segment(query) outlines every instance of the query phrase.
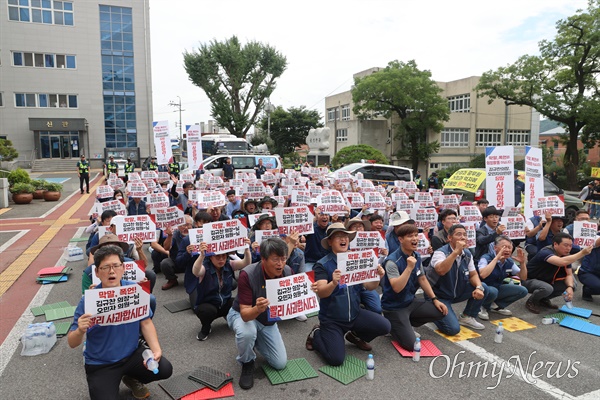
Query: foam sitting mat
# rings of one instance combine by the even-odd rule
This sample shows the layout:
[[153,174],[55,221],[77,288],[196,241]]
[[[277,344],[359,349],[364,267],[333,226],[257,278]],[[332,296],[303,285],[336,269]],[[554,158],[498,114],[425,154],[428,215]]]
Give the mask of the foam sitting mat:
[[564,318],[569,317],[585,321],[589,321],[588,320],[582,317],[574,316],[561,312],[556,312],[558,313],[555,313],[544,316],[544,318],[557,318],[560,323]]
[[189,379],[191,379],[195,381],[205,385],[214,390],[218,390],[233,379],[229,373],[225,373],[210,367],[203,366],[199,368],[188,374]]
[[[435,357],[443,354],[435,345],[434,345],[432,341],[428,340],[421,340],[421,352],[420,357]],[[391,341],[392,344],[400,354],[404,357],[412,357],[414,353],[413,351],[410,351],[403,348],[395,341]]]
[[55,327],[57,336],[63,336],[67,334],[72,323],[72,321],[62,321],[58,322],[54,322]]
[[366,362],[359,359],[351,355],[346,355],[344,362],[339,366],[326,366],[319,368],[319,371],[346,385],[366,375]]
[[589,318],[592,314],[592,310],[578,307],[569,308],[565,305],[563,305],[559,310],[559,311],[570,314],[585,318]]
[[200,390],[191,394],[185,396],[180,399],[182,400],[203,400],[223,398],[227,397],[231,397],[235,395],[233,385],[233,383],[229,382],[221,388],[219,390],[215,391],[207,387]]
[[46,321],[52,321],[60,319],[70,318],[74,316],[74,314],[76,307],[74,306],[71,306],[62,308],[54,309],[53,309],[45,311],[45,315]]
[[510,318],[505,318],[491,321],[489,322],[497,326],[499,322],[503,322],[503,326],[506,331],[512,332],[529,329],[536,328],[536,326],[518,318],[514,317],[508,317]]
[[206,387],[206,386],[195,381],[188,379],[189,372],[184,374],[178,375],[162,381],[158,382],[158,384],[173,400],[178,400],[185,396],[195,392]]
[[50,284],[55,283],[66,282],[67,281],[69,276],[66,274],[62,275],[53,275],[41,277],[36,278],[36,282],[40,284]]
[[190,303],[188,299],[182,299],[184,300],[180,300],[166,304],[163,304],[165,308],[172,313],[175,313],[186,310],[191,309],[191,307]]
[[72,306],[66,301],[61,301],[63,302],[54,303],[32,308],[30,310],[34,316],[39,316],[44,315],[44,314],[46,310],[62,308]]
[[470,339],[476,338],[481,336],[481,335],[463,326],[460,326],[460,331],[458,334],[451,336],[452,335],[447,335],[443,333],[439,330],[435,330],[435,334],[436,333],[452,342],[457,342]]
[[277,370],[265,363],[262,367],[265,373],[272,385],[308,379],[318,377],[318,374],[312,367],[305,358],[298,358],[300,359],[288,360],[285,368],[281,370]]
[[571,329],[596,336],[600,336],[600,326],[591,323],[587,321],[578,319],[569,316],[560,321],[560,326],[566,327]]

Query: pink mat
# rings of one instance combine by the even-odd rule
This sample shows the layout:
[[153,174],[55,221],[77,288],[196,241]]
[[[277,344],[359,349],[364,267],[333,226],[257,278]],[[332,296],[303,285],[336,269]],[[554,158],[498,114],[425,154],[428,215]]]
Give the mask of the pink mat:
[[[432,341],[428,340],[421,340],[421,357],[435,357],[443,354],[435,345],[434,345]],[[396,341],[392,341],[392,344],[400,354],[404,357],[413,357],[413,352],[405,349],[400,346]]]

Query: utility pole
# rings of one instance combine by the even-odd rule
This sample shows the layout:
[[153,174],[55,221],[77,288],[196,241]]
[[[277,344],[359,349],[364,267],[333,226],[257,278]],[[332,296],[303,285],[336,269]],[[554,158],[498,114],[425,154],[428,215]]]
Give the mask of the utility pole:
[[269,139],[270,137],[270,116],[273,111],[274,111],[274,107],[272,105],[270,101],[270,98],[267,99],[267,104],[265,105],[264,110],[267,114],[268,118],[268,132],[267,132]]
[[182,152],[183,148],[182,127],[182,118],[181,114],[183,110],[182,109],[181,99],[180,96],[177,96],[178,100],[178,102],[170,101],[168,105],[173,106],[177,108],[178,109],[173,112],[179,112],[179,143],[180,155]]

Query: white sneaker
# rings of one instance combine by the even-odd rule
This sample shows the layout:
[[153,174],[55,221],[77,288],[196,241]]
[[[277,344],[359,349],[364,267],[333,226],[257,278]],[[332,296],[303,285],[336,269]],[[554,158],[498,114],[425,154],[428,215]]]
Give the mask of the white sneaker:
[[469,327],[476,330],[481,330],[485,329],[485,326],[477,321],[476,320],[476,319],[470,316],[464,316],[461,314],[458,319],[459,324],[465,326]]
[[303,322],[307,321],[308,318],[307,317],[305,314],[301,314],[294,318],[297,320]]
[[490,311],[496,313],[506,316],[512,316],[512,312],[510,310],[501,308],[498,307],[493,305]]
[[478,312],[478,317],[483,320],[489,320],[489,315],[487,311],[484,307],[481,307],[479,314]]

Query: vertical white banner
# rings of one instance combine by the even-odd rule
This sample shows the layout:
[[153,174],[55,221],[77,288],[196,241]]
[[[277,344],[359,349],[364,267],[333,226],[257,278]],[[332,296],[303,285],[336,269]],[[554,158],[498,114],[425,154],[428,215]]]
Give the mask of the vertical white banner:
[[530,218],[534,215],[533,211],[537,206],[537,199],[544,197],[543,165],[542,150],[536,147],[526,146],[525,153],[525,203],[524,214],[526,218]]
[[499,209],[503,209],[508,206],[515,206],[514,201],[514,150],[513,146],[495,146],[491,147],[486,147],[486,156],[485,160],[486,164],[486,198],[489,202],[489,206],[494,206]]
[[201,138],[200,125],[191,125],[187,131],[187,140],[188,162],[191,169],[195,170],[199,169],[199,168],[202,163],[202,153]]
[[168,121],[154,121],[153,124],[154,142],[157,160],[157,164],[168,164],[172,156],[172,152],[170,140],[169,133]]

